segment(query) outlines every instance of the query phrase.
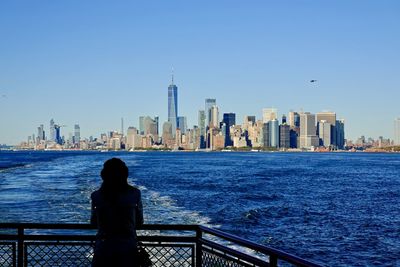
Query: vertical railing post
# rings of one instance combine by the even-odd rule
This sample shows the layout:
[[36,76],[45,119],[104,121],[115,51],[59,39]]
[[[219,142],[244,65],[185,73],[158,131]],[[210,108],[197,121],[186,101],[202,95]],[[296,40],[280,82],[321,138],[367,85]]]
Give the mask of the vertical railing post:
[[23,267],[24,265],[24,229],[22,226],[18,226],[18,232],[17,249],[17,266],[19,267]]
[[272,267],[277,267],[278,265],[278,257],[275,255],[270,255],[269,258],[269,266]]
[[202,267],[202,245],[201,241],[202,237],[202,232],[199,226],[196,231],[196,267]]

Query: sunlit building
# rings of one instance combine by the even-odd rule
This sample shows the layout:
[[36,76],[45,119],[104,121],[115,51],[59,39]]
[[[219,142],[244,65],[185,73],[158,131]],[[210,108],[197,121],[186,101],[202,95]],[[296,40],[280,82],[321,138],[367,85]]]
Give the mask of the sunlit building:
[[215,105],[213,105],[210,110],[210,120],[209,127],[212,128],[219,128],[219,108]]
[[170,122],[164,122],[163,126],[162,139],[162,143],[165,145],[167,145],[172,142],[170,141],[172,140],[174,141],[172,133],[172,123]]
[[129,150],[134,149],[138,147],[141,147],[141,136],[138,134],[138,130],[134,127],[129,127],[127,131],[126,142],[126,149]]
[[211,108],[216,105],[216,99],[205,99],[205,113],[206,117],[205,121],[206,123],[206,127],[209,127],[211,120]]
[[300,145],[299,143],[300,148],[310,149],[314,147],[318,147],[319,145],[319,139],[317,135],[316,134],[316,130],[315,115],[308,112],[305,112],[300,114]]
[[288,123],[291,128],[298,127],[300,127],[300,117],[299,113],[292,111],[290,111],[288,115]]
[[330,145],[336,146],[336,114],[335,112],[325,111],[324,112],[320,112],[316,113],[315,118],[316,116],[317,134],[320,138],[319,128],[318,123],[319,125],[320,121],[324,120],[325,122],[330,124],[330,134],[331,138]]
[[318,123],[318,130],[320,142],[320,145],[326,147],[330,147],[332,144],[332,140],[331,131],[332,127],[331,123],[330,123],[325,120],[320,120]]
[[278,119],[278,113],[276,108],[264,108],[263,111],[263,123],[266,123],[272,120],[277,119]]

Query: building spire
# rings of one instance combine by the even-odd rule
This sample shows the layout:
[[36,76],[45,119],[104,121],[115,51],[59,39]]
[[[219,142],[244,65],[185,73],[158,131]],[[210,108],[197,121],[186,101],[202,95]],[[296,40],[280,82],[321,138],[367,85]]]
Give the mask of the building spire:
[[172,66],[172,74],[171,72],[172,79],[172,83],[170,84],[174,85],[174,69]]

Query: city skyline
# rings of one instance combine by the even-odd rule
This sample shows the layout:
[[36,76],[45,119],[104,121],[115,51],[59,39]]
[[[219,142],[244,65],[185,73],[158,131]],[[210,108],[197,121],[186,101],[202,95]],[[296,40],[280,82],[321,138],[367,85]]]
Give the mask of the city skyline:
[[118,5],[95,1],[77,2],[57,2],[1,1],[0,6],[0,32],[6,42],[0,42],[0,143],[15,145],[40,125],[53,118],[62,125],[67,125],[62,131],[73,132],[74,123],[81,125],[81,136],[95,135],[107,129],[120,130],[120,117],[125,119],[125,126],[138,125],[138,117],[144,115],[154,117],[159,116],[162,122],[167,120],[166,86],[170,81],[169,70],[174,66],[179,95],[178,116],[185,116],[189,129],[197,122],[198,110],[203,109],[205,98],[217,98],[220,114],[234,112],[238,123],[246,116],[254,115],[260,118],[264,107],[276,107],[280,117],[291,110],[319,112],[325,110],[336,111],[339,118],[346,119],[346,137],[353,140],[362,135],[374,137],[382,136],[394,139],[393,120],[399,116],[400,82],[398,77],[400,56],[398,50],[400,39],[397,33],[400,22],[398,12],[400,5],[399,1],[336,1],[332,3],[302,1],[259,2],[251,4],[227,1],[192,3],[173,2],[135,3],[121,1]]
[[[238,120],[237,125],[245,124],[246,118],[253,117],[254,122],[258,120],[265,122],[277,121],[277,125],[273,127],[277,132],[277,127],[281,121],[282,125],[288,116],[289,118],[288,125],[295,125],[293,113],[297,114],[300,123],[302,115],[310,114],[314,117],[312,121],[317,122],[321,121],[325,124],[327,121],[330,128],[330,125],[335,126],[336,120],[336,112],[325,110],[313,113],[301,110],[299,111],[291,110],[285,113],[280,113],[276,107],[270,108],[261,108],[261,116],[247,115],[243,116],[243,121]],[[172,134],[177,128],[184,128],[183,134],[188,127],[186,116],[178,116],[178,109],[179,104],[178,99],[178,88],[174,81],[174,74],[172,74],[170,85],[168,87],[168,110],[165,122],[171,124]],[[78,140],[80,140],[80,128],[79,124],[74,123],[72,130],[61,133],[61,127],[69,127],[66,125],[55,124],[54,118],[51,118],[48,134],[45,134],[44,128],[42,122],[37,129],[37,137],[46,135],[46,139],[40,140],[52,140],[57,143],[61,143],[61,138],[68,140],[78,132]],[[211,123],[215,126],[225,122],[225,117],[233,113],[235,123],[237,113],[231,112],[219,111],[216,98],[205,98],[205,109],[200,108],[198,112],[205,112],[205,126]],[[124,119],[123,117],[120,118],[121,126],[121,131],[116,130],[119,128],[110,128],[104,129],[95,134],[91,134],[90,137],[97,138],[102,134],[112,132],[116,132],[121,133],[123,137],[128,133],[130,128],[136,128],[139,134],[147,134],[143,129],[143,120],[147,119],[157,123],[157,132],[161,134],[162,122],[160,122],[159,116],[155,116],[153,121],[149,115],[142,114],[137,117],[137,123],[129,124],[126,132],[123,131]],[[393,137],[380,135],[379,137],[389,138],[393,140],[395,144],[399,144],[397,140],[399,140],[399,124],[400,118],[395,118],[394,130]],[[198,117],[197,122],[191,122],[191,128],[195,127],[199,127],[200,118]],[[366,135],[360,134],[355,139],[346,138],[346,140],[354,141]],[[214,106],[217,111],[214,119],[211,119]],[[318,132],[320,126],[314,125],[314,132]],[[313,145],[317,146],[318,141],[314,140]],[[334,114],[334,118],[329,118],[330,114]],[[17,142],[22,142],[26,139],[22,139]],[[220,119],[220,114],[225,116]],[[345,119],[339,118],[344,123]],[[29,139],[33,135],[28,135]],[[300,139],[300,143],[305,142]],[[83,136],[87,139],[89,136]],[[186,125],[181,127],[180,124]],[[274,144],[278,141],[273,141]],[[174,122],[176,126],[173,126]]]

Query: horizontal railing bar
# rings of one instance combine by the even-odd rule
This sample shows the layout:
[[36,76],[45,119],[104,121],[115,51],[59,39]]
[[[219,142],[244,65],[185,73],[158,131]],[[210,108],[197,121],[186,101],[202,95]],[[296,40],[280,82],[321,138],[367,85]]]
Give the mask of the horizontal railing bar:
[[216,236],[235,243],[252,249],[263,253],[267,255],[273,255],[278,257],[278,258],[290,263],[300,266],[315,267],[320,267],[321,265],[316,264],[280,250],[258,244],[251,241],[246,240],[234,235],[218,230],[202,226],[199,226],[202,231],[209,234]]
[[191,243],[195,243],[196,241],[196,237],[192,237],[168,236],[138,236],[138,241],[155,242],[176,242]]
[[33,241],[75,241],[73,240],[80,241],[95,241],[96,237],[93,235],[24,235],[23,238],[24,240]]
[[214,242],[208,240],[202,239],[200,239],[200,242],[204,245],[210,247],[229,254],[235,257],[237,257],[246,261],[250,263],[255,264],[262,266],[270,266],[264,262],[266,261],[255,257],[236,250],[230,248]]
[[159,246],[166,247],[170,247],[185,248],[189,248],[194,249],[195,247],[195,245],[193,244],[182,243],[178,244],[174,243],[164,243],[160,244],[154,243],[143,243],[144,247],[161,247]]
[[[75,241],[73,240],[80,241],[96,241],[96,235],[24,235],[23,238],[24,240],[35,241],[35,240],[40,241]],[[196,243],[196,237],[184,236],[162,236],[159,235],[155,236],[138,236],[138,241],[157,242],[177,242]],[[19,236],[15,235],[0,235],[0,240],[17,240]]]
[[97,228],[91,224],[73,223],[60,224],[54,223],[56,224],[51,224],[45,223],[47,224],[37,223],[0,223],[0,229],[15,229],[19,228],[28,229],[64,229],[69,230],[67,229],[76,230],[94,230]]
[[[19,228],[30,229],[55,229],[78,230],[97,230],[96,226],[92,225],[93,224],[74,223],[56,224],[58,223],[51,224],[45,223],[47,224],[37,223],[0,223],[0,229],[15,229]],[[196,231],[199,226],[197,225],[173,224],[145,224],[137,228],[137,230],[169,230],[174,231],[172,230],[187,231]]]
[[75,246],[85,246],[90,245],[93,243],[91,242],[64,242],[64,241],[59,243],[51,242],[37,242],[27,241],[29,242],[24,242],[24,245],[29,246],[47,246],[52,245],[50,246],[58,245]]
[[137,230],[166,230],[171,231],[175,230],[184,231],[195,231],[197,230],[199,226],[198,225],[194,225],[174,224],[168,225],[164,224],[146,224],[137,228]]

